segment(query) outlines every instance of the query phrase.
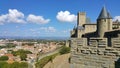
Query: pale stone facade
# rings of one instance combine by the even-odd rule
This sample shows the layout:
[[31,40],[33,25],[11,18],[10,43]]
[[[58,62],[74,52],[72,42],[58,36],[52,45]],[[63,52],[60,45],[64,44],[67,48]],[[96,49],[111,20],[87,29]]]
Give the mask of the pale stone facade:
[[[120,68],[120,27],[119,23],[114,23],[112,22],[112,18],[108,12],[105,7],[103,7],[101,12],[99,16],[98,15],[97,23],[95,24],[86,24],[86,19],[84,19],[86,15],[84,12],[84,15],[82,11],[82,13],[78,13],[78,23],[76,28],[74,28],[71,32],[71,38],[70,42],[71,50],[71,57],[70,62],[71,64],[71,68]],[[83,16],[80,16],[81,15]]]

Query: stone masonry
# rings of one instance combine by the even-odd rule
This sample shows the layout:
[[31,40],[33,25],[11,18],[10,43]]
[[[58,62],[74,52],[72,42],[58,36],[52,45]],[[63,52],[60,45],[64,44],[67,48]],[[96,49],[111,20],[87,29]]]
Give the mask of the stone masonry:
[[[88,40],[84,38],[79,39],[81,38],[75,39],[77,38],[72,38],[71,41],[71,64],[73,67],[71,68],[113,68],[117,67],[115,66],[116,64],[119,65],[119,67],[117,68],[120,68],[120,62],[119,63],[120,51],[120,46],[119,47],[115,46],[113,47],[109,47],[97,46],[98,43],[97,42],[92,44],[91,46],[84,45],[87,43],[84,41]],[[115,42],[119,42],[120,45],[120,38],[119,40],[115,41],[113,41],[113,43]]]
[[[117,25],[114,25],[113,21],[112,23],[112,18],[108,12],[107,11],[105,7],[104,6],[97,20],[97,24],[86,24],[86,23],[84,20],[84,24],[82,21],[82,25],[81,25],[79,20],[78,19],[78,24],[77,24],[78,26],[71,31],[70,48],[71,46],[71,56],[70,58],[71,68],[120,68],[120,29],[118,25],[118,28],[114,29],[113,28]],[[89,26],[93,25],[94,28],[91,28],[91,32],[90,30],[88,31],[86,30],[85,25]],[[80,19],[80,17],[84,17],[85,18],[84,16],[80,16],[77,18]],[[79,13],[78,15],[80,15]],[[83,15],[83,12],[82,13]]]

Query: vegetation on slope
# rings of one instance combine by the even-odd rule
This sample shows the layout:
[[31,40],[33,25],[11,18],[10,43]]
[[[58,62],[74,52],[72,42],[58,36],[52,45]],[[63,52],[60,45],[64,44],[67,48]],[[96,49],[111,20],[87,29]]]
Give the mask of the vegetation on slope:
[[35,64],[36,68],[43,68],[49,61],[53,62],[51,61],[60,53],[58,53],[48,56],[45,57],[40,60]]
[[60,50],[59,52],[61,55],[64,54],[70,53],[70,47],[63,46]]
[[51,63],[53,59],[58,55],[66,54],[70,52],[70,48],[65,46],[64,46],[62,47],[61,47],[60,51],[58,51],[60,52],[49,56],[47,56],[45,57],[40,60],[35,64],[36,68],[43,68],[47,63],[51,61]]
[[28,68],[28,63],[24,62],[18,63],[20,62],[14,62],[11,64],[8,63],[4,61],[0,61],[0,68]]

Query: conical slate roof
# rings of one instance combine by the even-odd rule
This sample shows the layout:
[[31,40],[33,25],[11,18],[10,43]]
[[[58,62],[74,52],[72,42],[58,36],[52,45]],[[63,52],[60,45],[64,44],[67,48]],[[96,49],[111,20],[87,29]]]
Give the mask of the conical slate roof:
[[113,18],[111,16],[108,11],[108,18],[111,19]]
[[106,10],[105,6],[104,6],[101,11],[100,16],[99,14],[98,19],[112,19],[112,18],[108,11]]

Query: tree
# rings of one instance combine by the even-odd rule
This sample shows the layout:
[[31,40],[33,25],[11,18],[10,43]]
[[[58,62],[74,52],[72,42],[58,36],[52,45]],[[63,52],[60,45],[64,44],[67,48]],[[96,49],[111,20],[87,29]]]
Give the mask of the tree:
[[23,54],[20,55],[21,60],[26,60],[27,56],[27,55],[23,53]]
[[9,59],[8,56],[1,56],[0,59],[0,61],[5,61]]
[[32,52],[30,51],[25,50],[21,49],[17,51],[12,51],[12,54],[15,56],[19,55],[21,59],[22,60],[26,60],[27,56],[27,54],[32,54]]

